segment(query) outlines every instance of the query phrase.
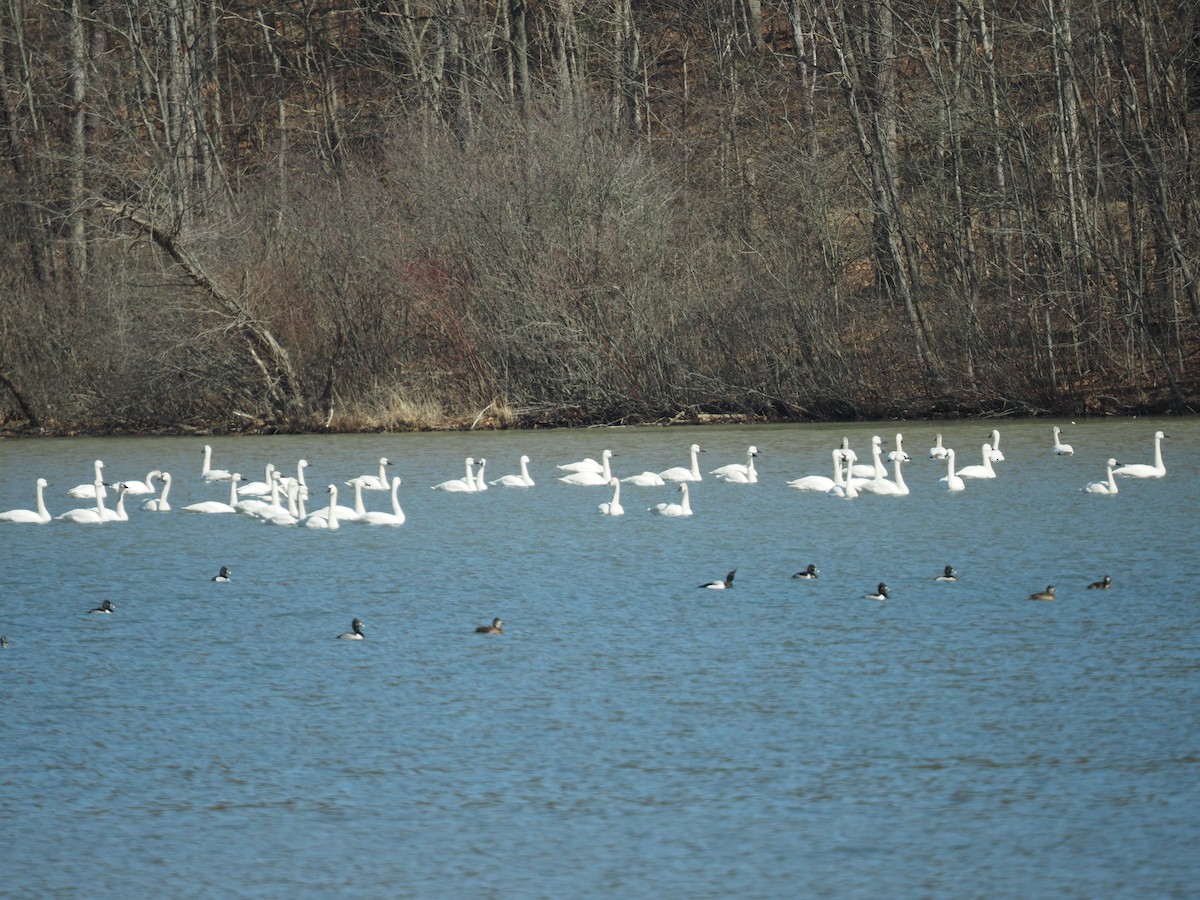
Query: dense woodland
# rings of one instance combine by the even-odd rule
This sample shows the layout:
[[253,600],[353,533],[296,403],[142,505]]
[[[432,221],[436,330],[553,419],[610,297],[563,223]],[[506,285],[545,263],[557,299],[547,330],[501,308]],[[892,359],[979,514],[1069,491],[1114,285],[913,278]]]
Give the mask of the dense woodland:
[[1200,402],[1200,6],[1192,0],[428,0],[0,0],[0,422],[9,431],[212,429],[340,430],[706,420],[1195,411]]

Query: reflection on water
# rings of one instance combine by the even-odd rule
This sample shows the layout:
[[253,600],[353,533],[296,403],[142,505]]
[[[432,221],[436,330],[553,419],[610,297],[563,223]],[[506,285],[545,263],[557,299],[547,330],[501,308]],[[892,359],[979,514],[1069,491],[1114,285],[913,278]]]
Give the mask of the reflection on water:
[[[166,883],[191,893],[447,896],[868,896],[960,896],[1187,896],[1197,881],[1197,562],[1197,421],[999,422],[1006,461],[956,495],[938,487],[946,466],[927,457],[938,430],[964,466],[979,461],[991,424],[938,423],[213,439],[213,465],[260,478],[268,461],[291,475],[302,457],[315,495],[390,458],[407,522],[398,528],[348,524],[334,532],[268,526],[239,515],[186,515],[184,505],[228,494],[200,480],[203,439],[18,440],[0,443],[0,510],[34,507],[34,479],[45,475],[51,513],[83,504],[64,495],[101,457],[112,480],[171,470],[173,511],[102,526],[0,524],[3,708],[0,836],[9,850],[4,889],[13,893],[153,894]],[[691,518],[661,519],[646,508],[678,497],[673,487],[623,486],[624,517],[599,514],[612,489],[561,485],[555,465],[612,450],[616,475],[686,466],[691,442],[700,443],[702,472],[741,461],[754,443],[758,484],[693,484]],[[888,450],[904,431],[910,496],[837,500],[785,486],[804,474],[832,474],[831,450],[845,434],[864,461],[875,433]],[[1165,480],[1121,481],[1116,497],[1085,495],[1079,488],[1104,476],[1104,461],[1152,462],[1154,429],[1167,431]],[[464,457],[486,458],[488,479],[516,472],[525,453],[536,487],[451,495],[429,487],[464,474]],[[731,591],[696,589],[737,567]],[[474,627],[500,616],[504,635],[475,635]],[[882,579],[892,595],[885,604],[862,599]],[[1052,454],[1054,423],[1075,455]],[[366,640],[337,641],[359,617]],[[118,607],[111,616],[86,615],[104,597]],[[812,582],[790,578],[811,561],[821,572]],[[390,509],[387,493],[367,493],[369,509]],[[933,580],[950,563],[960,575],[953,584]],[[210,581],[222,564],[235,573],[227,585]],[[1056,603],[1028,601],[1054,583]],[[1112,589],[1086,590],[1108,573]]]

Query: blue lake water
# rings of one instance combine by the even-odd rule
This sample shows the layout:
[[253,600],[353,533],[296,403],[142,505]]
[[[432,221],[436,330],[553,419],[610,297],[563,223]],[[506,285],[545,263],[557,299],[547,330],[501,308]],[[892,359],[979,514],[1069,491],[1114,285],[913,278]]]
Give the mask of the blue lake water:
[[[104,896],[623,897],[1193,897],[1200,879],[1200,458],[1200,420],[1059,421],[1076,455],[1053,456],[1050,421],[1001,422],[1000,476],[951,495],[937,485],[947,466],[926,456],[938,430],[963,465],[977,462],[991,423],[905,423],[308,437],[44,439],[0,441],[0,510],[33,506],[35,478],[45,476],[51,513],[88,504],[65,496],[103,458],[111,481],[169,469],[173,510],[100,526],[0,524],[0,630],[10,642],[0,654],[0,838],[3,894]],[[291,473],[302,456],[317,509],[325,488],[393,460],[407,521],[400,529],[348,524],[334,532],[270,526],[240,515],[189,515],[183,505],[229,494],[199,479],[204,443],[218,465],[260,479],[268,461]],[[757,485],[694,484],[690,519],[651,516],[646,507],[679,498],[673,488],[622,488],[623,518],[598,514],[612,489],[558,484],[554,465],[613,450],[617,476],[685,464],[691,442],[702,445],[701,471],[744,460],[747,444],[759,446]],[[889,446],[904,431],[910,496],[840,500],[787,488],[788,478],[832,473],[831,450],[845,434],[863,461],[874,433]],[[448,495],[429,486],[462,475],[464,456],[487,457],[487,477],[515,472],[524,452],[537,487]],[[1155,429],[1167,432],[1165,479],[1120,482],[1116,497],[1088,496],[1078,489],[1104,476],[1104,461],[1151,462]],[[732,591],[697,589],[737,567]],[[476,635],[473,630],[502,616],[504,635]],[[891,591],[885,604],[862,597],[882,580]],[[335,640],[359,617],[366,640]],[[821,570],[816,582],[790,578],[811,561]],[[953,585],[932,580],[949,563],[960,573]],[[86,614],[107,597],[118,607],[112,615]],[[234,570],[229,585],[209,581],[222,564]],[[1027,598],[1054,583],[1055,603]],[[367,494],[368,508],[386,509],[386,494]],[[1085,589],[1109,573],[1110,591]]]

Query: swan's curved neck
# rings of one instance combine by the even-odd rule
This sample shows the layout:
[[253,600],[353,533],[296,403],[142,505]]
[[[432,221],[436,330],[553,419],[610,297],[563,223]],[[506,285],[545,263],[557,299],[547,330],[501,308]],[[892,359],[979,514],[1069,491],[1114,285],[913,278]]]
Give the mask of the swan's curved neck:
[[391,498],[393,514],[398,516],[401,514],[401,510],[398,499],[398,490],[401,482],[399,476],[392,479]]

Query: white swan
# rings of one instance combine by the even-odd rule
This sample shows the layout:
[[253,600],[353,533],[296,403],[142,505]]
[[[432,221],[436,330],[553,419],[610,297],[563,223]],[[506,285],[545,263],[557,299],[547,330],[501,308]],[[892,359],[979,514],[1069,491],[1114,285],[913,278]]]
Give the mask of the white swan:
[[658,515],[672,517],[689,516],[693,514],[690,504],[688,482],[680,482],[678,488],[682,496],[680,503],[671,503],[663,502],[649,508],[649,512]]
[[238,493],[239,497],[256,497],[261,498],[270,495],[276,488],[275,467],[273,463],[266,463],[263,481],[250,481],[238,487]]
[[522,455],[519,460],[520,470],[520,474],[508,474],[490,482],[493,485],[521,488],[534,486],[535,484],[528,471],[528,465],[531,459],[526,455]]
[[956,471],[961,478],[971,478],[990,479],[998,477],[992,465],[992,445],[986,441],[982,446],[982,464],[966,466]]
[[125,495],[127,491],[124,483],[120,483],[115,486],[117,497],[117,503],[115,508],[111,510],[105,508],[102,513],[103,520],[107,522],[122,521],[128,521],[129,517],[124,505]]
[[592,458],[586,458],[576,462],[559,465],[556,468],[562,471],[570,473],[577,472],[587,472],[600,473],[603,469],[603,464]]
[[390,489],[390,481],[386,467],[392,464],[386,457],[380,457],[379,462],[379,473],[358,476],[345,482],[346,486],[353,487],[355,482],[362,482],[362,490],[373,490],[386,491]]
[[841,465],[843,452],[839,447],[832,451],[834,470],[834,478],[820,475],[810,475],[787,481],[788,486],[801,491],[810,491],[827,492],[836,485],[842,483],[842,470]]
[[68,495],[77,499],[94,499],[98,496],[106,496],[106,490],[103,482],[102,473],[105,463],[97,458],[94,462],[94,474],[92,482],[78,485],[68,490]]
[[1114,475],[1119,476],[1141,478],[1160,478],[1165,476],[1166,469],[1162,459],[1161,448],[1161,442],[1167,436],[1161,431],[1156,431],[1154,437],[1155,445],[1153,465],[1143,464],[1133,464],[1121,465],[1114,469]]
[[698,444],[693,443],[689,449],[691,461],[690,469],[679,465],[658,473],[665,481],[680,482],[698,482],[702,480],[698,460],[698,453],[703,452]]
[[939,483],[945,489],[949,491],[961,491],[965,490],[965,483],[962,478],[957,475],[955,471],[955,453],[953,449],[947,449],[945,457],[948,465],[948,474],[939,479]]
[[624,514],[624,509],[620,502],[620,490],[621,480],[614,477],[609,482],[614,489],[614,493],[611,501],[599,504],[599,509],[602,514],[612,516],[619,516]]
[[217,501],[204,501],[184,506],[184,511],[209,514],[236,513],[237,495],[237,486],[241,479],[240,474],[232,473],[229,478],[230,494],[228,503]]
[[1086,493],[1093,494],[1110,495],[1114,495],[1118,493],[1118,489],[1114,477],[1114,470],[1117,465],[1117,461],[1111,457],[1106,464],[1106,480],[1093,482],[1087,484],[1081,490]]
[[876,477],[859,486],[860,490],[883,496],[905,496],[911,493],[903,478],[901,468],[904,460],[897,456],[893,458],[894,480]]
[[1063,455],[1068,456],[1073,455],[1073,450],[1072,446],[1061,442],[1060,437],[1060,430],[1059,426],[1053,426],[1054,443],[1051,451],[1057,455]]
[[936,438],[935,445],[929,449],[929,458],[940,460],[945,460],[948,450],[943,445],[943,437],[941,433],[937,433]]
[[266,524],[282,526],[294,526],[307,516],[304,507],[304,499],[299,485],[294,482],[286,487],[288,500],[287,506],[281,510],[272,511],[262,517]]
[[609,449],[605,449],[601,456],[601,472],[583,471],[574,471],[557,479],[562,483],[572,485],[595,486],[604,486],[608,485],[612,477],[610,466],[610,460],[614,453]]
[[855,482],[863,480],[851,477],[850,473],[856,458],[855,452],[847,448],[840,451],[839,458],[841,463],[845,463],[845,475],[839,469],[835,483],[827,492],[827,496],[844,499],[854,499],[860,495]]
[[891,462],[898,458],[904,461],[911,461],[911,458],[903,448],[903,438],[901,433],[895,434],[895,449],[889,452],[887,456],[887,461]]
[[633,486],[652,487],[664,486],[666,483],[659,474],[647,470],[637,474],[620,479],[622,482]]
[[233,475],[227,470],[215,469],[211,468],[211,463],[212,449],[210,445],[205,445],[203,451],[203,459],[201,479],[207,482],[222,482],[229,481]]
[[163,512],[170,511],[171,507],[168,501],[168,496],[172,481],[172,477],[169,472],[162,472],[160,476],[162,483],[162,487],[157,497],[145,499],[141,502],[140,507],[142,510]]
[[283,489],[282,480],[272,469],[272,483],[269,495],[265,498],[258,496],[246,497],[237,501],[235,508],[237,512],[245,514],[255,518],[270,518],[288,511],[282,504],[280,494]]
[[329,518],[331,509],[335,511],[338,522],[358,522],[366,513],[362,492],[363,488],[361,482],[353,478],[354,496],[354,506],[338,505],[336,501],[336,491],[328,507],[314,512],[307,518]]
[[405,524],[406,516],[401,507],[398,500],[398,490],[401,484],[400,476],[394,476],[391,485],[391,512],[377,511],[368,511],[358,520],[365,524],[372,525],[399,526]]
[[36,481],[36,510],[20,509],[11,510],[0,514],[0,522],[35,524],[45,524],[51,522],[51,516],[48,512],[44,500],[44,490],[48,485],[47,479],[39,477]]
[[286,494],[292,486],[298,487],[299,495],[307,498],[308,494],[308,489],[305,480],[304,470],[310,465],[306,459],[302,458],[298,460],[296,467],[296,476],[281,476],[281,488]]
[[759,454],[757,447],[752,445],[748,448],[745,463],[734,463],[719,467],[709,472],[718,480],[729,483],[748,484],[757,483],[758,477],[755,469],[754,460]]
[[453,479],[435,485],[430,489],[454,492],[475,492],[476,486],[473,471],[475,460],[471,457],[467,457],[465,461],[465,477],[460,479]]
[[991,460],[994,462],[1000,462],[1005,461],[1005,457],[999,448],[999,444],[1000,434],[998,429],[991,430]]
[[95,486],[97,490],[95,498],[96,503],[95,507],[70,509],[56,517],[56,521],[61,521],[79,524],[99,524],[106,521],[107,510],[104,503],[103,485],[98,481]]
[[337,498],[337,485],[329,484],[327,490],[330,498],[328,507],[319,514],[315,513],[307,516],[300,523],[302,527],[320,529],[335,530],[339,529]]
[[488,486],[484,474],[487,461],[486,458],[480,458],[478,462],[478,469],[475,474],[475,490],[478,492],[488,491]]
[[153,494],[157,493],[157,489],[154,485],[154,481],[161,476],[161,471],[156,469],[148,472],[144,481],[135,480],[122,482],[125,486],[125,491],[127,495],[136,496]]

